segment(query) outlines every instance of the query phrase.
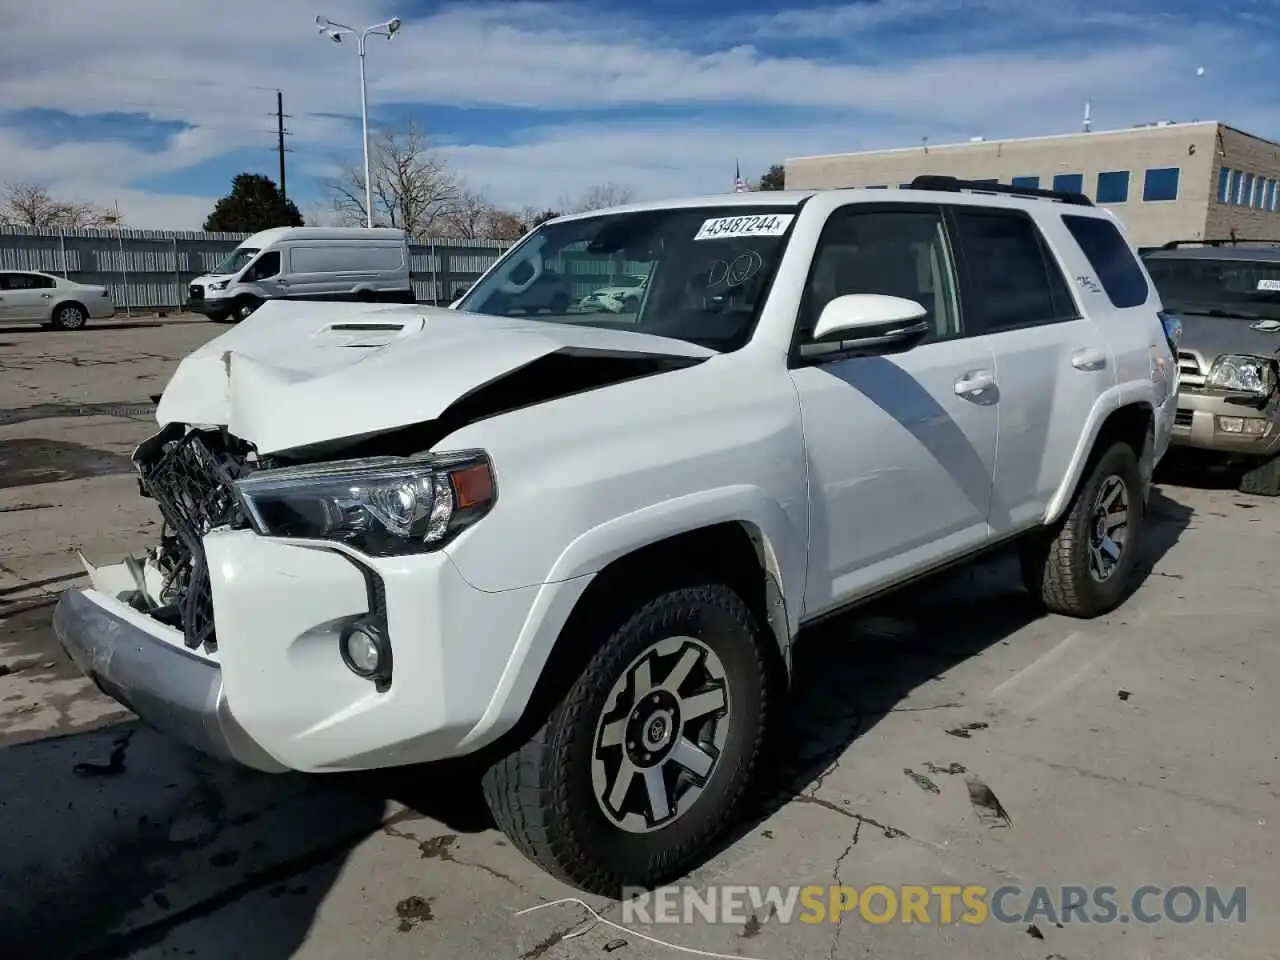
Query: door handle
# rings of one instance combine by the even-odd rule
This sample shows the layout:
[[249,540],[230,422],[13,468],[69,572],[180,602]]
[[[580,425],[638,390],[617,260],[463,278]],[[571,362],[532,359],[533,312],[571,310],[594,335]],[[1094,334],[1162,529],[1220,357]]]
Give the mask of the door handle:
[[954,390],[957,396],[971,396],[987,390],[995,386],[995,376],[988,370],[976,370],[965,373],[955,381]]
[[1074,368],[1085,371],[1093,371],[1105,368],[1107,361],[1106,355],[1101,351],[1091,348],[1084,348],[1073,353],[1071,357],[1071,363]]

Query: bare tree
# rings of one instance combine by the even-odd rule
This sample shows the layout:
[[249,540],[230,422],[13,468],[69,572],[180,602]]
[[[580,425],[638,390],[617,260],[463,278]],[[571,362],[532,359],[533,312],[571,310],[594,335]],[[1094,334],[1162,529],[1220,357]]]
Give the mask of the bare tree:
[[79,229],[121,224],[122,217],[117,210],[100,207],[83,201],[68,201],[55,199],[45,185],[31,182],[5,183],[0,200],[0,224],[18,227],[52,229]]
[[576,199],[564,199],[559,206],[567,213],[579,213],[621,205],[631,202],[636,195],[633,189],[614,183],[604,183],[593,186]]
[[442,235],[458,239],[488,239],[495,210],[484,191],[460,187],[458,195],[442,216]]
[[489,232],[490,238],[496,240],[512,241],[520,239],[527,231],[526,224],[520,215],[506,210],[494,209],[491,213]]
[[524,231],[531,230],[550,220],[562,216],[561,212],[553,209],[540,209],[536,207],[526,206],[519,215],[520,222]]
[[[370,149],[370,166],[375,224],[404,229],[410,236],[421,237],[438,231],[445,217],[460,197],[460,186],[445,160],[430,149],[425,133],[411,120],[403,132],[384,130],[376,135]],[[345,223],[365,223],[368,215],[365,204],[365,181],[362,161],[344,165],[340,174],[326,184],[335,213]]]

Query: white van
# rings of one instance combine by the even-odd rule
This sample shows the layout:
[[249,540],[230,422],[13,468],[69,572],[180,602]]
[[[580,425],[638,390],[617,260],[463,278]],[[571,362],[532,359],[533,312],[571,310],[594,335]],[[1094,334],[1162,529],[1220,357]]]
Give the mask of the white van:
[[388,228],[279,227],[248,236],[213,272],[196,278],[188,287],[188,309],[216,321],[243,320],[265,301],[275,299],[353,300],[367,302],[414,303],[415,299],[410,276],[408,242],[404,230]]

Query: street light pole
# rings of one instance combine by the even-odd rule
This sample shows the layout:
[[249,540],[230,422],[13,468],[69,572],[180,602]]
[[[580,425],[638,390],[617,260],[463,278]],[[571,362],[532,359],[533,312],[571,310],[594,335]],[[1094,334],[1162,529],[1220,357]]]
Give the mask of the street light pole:
[[360,71],[362,131],[367,228],[374,228],[374,218],[372,193],[366,69],[366,40],[371,35],[380,35],[390,40],[397,34],[401,26],[401,19],[394,18],[358,31],[349,26],[331,21],[323,16],[317,16],[315,22],[320,31],[336,43],[340,43],[343,35],[349,34],[356,36]]
[[367,94],[365,45],[367,31],[360,33],[358,45],[361,91],[362,133],[367,225],[371,230],[374,226],[371,181]]

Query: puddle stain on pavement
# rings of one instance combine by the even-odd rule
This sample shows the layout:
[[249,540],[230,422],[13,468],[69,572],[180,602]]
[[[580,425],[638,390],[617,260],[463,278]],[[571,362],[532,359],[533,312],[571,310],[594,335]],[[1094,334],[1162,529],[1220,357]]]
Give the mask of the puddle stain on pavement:
[[130,457],[68,441],[32,438],[0,439],[0,489],[130,473],[134,468]]

